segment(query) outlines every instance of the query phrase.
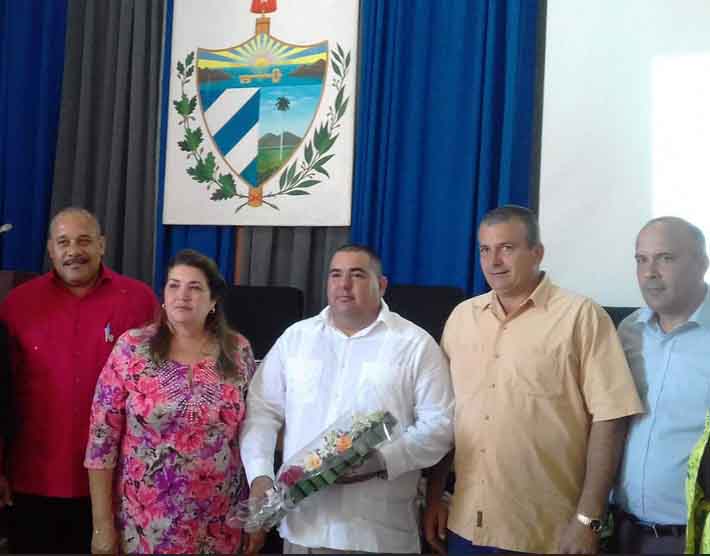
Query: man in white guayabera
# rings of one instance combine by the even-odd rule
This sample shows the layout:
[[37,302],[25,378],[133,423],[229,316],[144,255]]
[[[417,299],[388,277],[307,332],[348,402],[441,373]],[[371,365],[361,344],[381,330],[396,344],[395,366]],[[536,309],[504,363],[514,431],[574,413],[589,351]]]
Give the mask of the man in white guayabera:
[[246,417],[241,437],[241,454],[254,499],[263,495],[273,484],[274,453],[279,430],[284,429],[284,461],[301,449],[344,413],[375,393],[377,399],[400,423],[391,441],[383,444],[361,466],[350,471],[345,484],[336,484],[305,499],[281,521],[279,531],[285,542],[284,553],[332,553],[336,552],[419,553],[420,547],[415,500],[421,470],[437,463],[452,447],[454,405],[448,365],[436,342],[422,329],[391,311],[382,299],[387,284],[379,257],[367,247],[347,244],[336,251],[331,260],[327,283],[328,306],[318,315],[295,324],[285,331],[267,355],[250,386]]

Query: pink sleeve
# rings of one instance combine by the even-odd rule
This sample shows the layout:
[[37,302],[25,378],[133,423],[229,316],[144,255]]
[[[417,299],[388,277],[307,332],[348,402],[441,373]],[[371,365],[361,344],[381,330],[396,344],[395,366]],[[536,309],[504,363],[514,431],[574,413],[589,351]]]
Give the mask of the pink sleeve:
[[130,332],[126,332],[117,341],[98,379],[91,409],[89,432],[84,464],[87,469],[109,469],[115,467],[126,420],[125,403],[127,396],[127,391],[125,382],[132,353],[130,346],[130,342],[127,337]]
[[250,382],[256,370],[256,365],[252,349],[249,340],[240,334],[238,336],[238,364],[245,377],[247,387]]

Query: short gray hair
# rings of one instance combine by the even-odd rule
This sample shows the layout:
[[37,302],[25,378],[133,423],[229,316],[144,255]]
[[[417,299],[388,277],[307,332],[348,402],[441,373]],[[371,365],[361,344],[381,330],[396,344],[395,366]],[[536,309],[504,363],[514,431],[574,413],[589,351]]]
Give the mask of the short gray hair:
[[49,229],[49,237],[52,238],[52,231],[56,221],[61,217],[71,214],[81,215],[91,221],[95,227],[98,236],[102,236],[100,223],[95,215],[86,209],[74,206],[70,206],[60,210],[60,211],[56,213],[50,222]]
[[506,205],[493,209],[486,213],[480,223],[479,227],[485,225],[491,225],[506,222],[513,220],[518,220],[524,224],[526,228],[527,242],[529,247],[533,247],[541,244],[540,233],[540,227],[535,213],[528,208],[522,206],[512,205]]

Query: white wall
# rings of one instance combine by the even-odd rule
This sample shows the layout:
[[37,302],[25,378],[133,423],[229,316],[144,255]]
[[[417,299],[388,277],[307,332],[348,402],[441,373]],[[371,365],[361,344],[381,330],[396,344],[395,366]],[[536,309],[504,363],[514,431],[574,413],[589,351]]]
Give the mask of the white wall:
[[643,303],[636,284],[633,256],[635,236],[642,224],[652,217],[670,214],[685,217],[701,227],[710,238],[710,0],[548,0],[540,191],[540,219],[546,254],[543,266],[559,285],[586,294],[605,305],[638,305]]

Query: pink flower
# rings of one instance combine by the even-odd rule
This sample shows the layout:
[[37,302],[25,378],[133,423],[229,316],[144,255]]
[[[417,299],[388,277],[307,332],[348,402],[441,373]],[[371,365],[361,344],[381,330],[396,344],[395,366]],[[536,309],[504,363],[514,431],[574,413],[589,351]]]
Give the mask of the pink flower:
[[225,385],[222,390],[222,400],[230,404],[241,404],[242,401],[241,396],[239,389],[231,385]]
[[241,530],[229,527],[228,525],[214,522],[208,526],[208,531],[210,535],[216,542],[214,548],[215,552],[219,554],[232,554],[236,552],[239,547],[241,538]]
[[202,431],[195,429],[184,429],[177,433],[176,438],[176,449],[183,454],[192,454],[200,449],[204,443],[204,434]]
[[141,484],[137,486],[127,482],[124,489],[125,498],[134,508],[131,513],[136,516],[138,521],[143,527],[147,527],[152,520],[160,516],[162,512],[158,500],[159,493],[157,489]]
[[124,427],[126,420],[125,415],[112,411],[108,411],[105,416],[107,424],[115,431],[122,431]]
[[180,548],[192,546],[196,535],[199,530],[199,521],[195,519],[188,520],[186,519],[182,519],[174,535],[174,539],[172,543],[171,551],[176,551]]
[[201,461],[198,465],[195,471],[195,476],[192,482],[192,494],[198,499],[208,499],[215,494],[216,488],[223,479],[223,475],[216,470],[213,464],[208,461]]
[[134,458],[129,458],[126,466],[127,474],[131,479],[136,480],[142,480],[146,467],[145,463],[138,459]]
[[156,404],[162,401],[162,395],[159,390],[159,384],[157,379],[144,376],[138,380],[135,389],[135,394],[133,399],[134,405],[138,413],[144,416],[150,414]]
[[231,428],[235,427],[239,422],[239,416],[235,410],[231,407],[224,407],[219,411],[220,420],[226,425]]
[[157,378],[143,375],[139,378],[136,385],[137,390],[146,393],[154,393],[160,390],[160,384]]
[[217,495],[215,494],[212,498],[209,508],[210,515],[220,516],[228,514],[230,503],[230,497],[223,495]]
[[303,468],[296,466],[289,466],[285,471],[280,474],[279,478],[279,482],[285,485],[290,487],[294,485],[304,476],[304,472]]

